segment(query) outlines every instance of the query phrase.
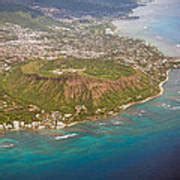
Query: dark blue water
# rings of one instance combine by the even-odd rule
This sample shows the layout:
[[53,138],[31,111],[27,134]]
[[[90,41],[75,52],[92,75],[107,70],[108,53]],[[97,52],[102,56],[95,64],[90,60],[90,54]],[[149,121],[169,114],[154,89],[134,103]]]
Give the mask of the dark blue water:
[[[0,138],[0,143],[5,142],[15,143],[16,147],[12,149],[0,149],[0,179],[21,179],[74,179],[125,179],[129,180],[150,179],[176,179],[180,178],[180,174],[179,170],[180,164],[180,78],[180,70],[176,70],[170,73],[170,79],[165,86],[165,92],[163,96],[144,104],[133,107],[117,117],[106,121],[89,122],[77,125],[73,127],[60,131],[43,131],[39,133],[21,132],[14,132],[10,133],[4,138]],[[55,134],[61,136],[64,134],[74,134],[74,137],[70,137],[66,139],[55,140],[53,136]]]

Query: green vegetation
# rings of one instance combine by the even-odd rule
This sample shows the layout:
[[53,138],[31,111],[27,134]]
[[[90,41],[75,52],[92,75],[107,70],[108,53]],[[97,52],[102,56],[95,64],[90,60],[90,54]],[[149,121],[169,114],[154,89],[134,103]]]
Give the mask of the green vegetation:
[[[113,0],[110,4],[103,0],[103,2],[99,2],[80,0],[78,3],[73,0],[68,1],[60,0],[51,2],[50,0],[40,0],[38,6],[40,7],[31,7],[31,1],[27,0],[13,0],[14,5],[9,2],[12,0],[0,0],[0,25],[3,25],[0,31],[0,39],[4,44],[2,52],[0,75],[0,124],[17,120],[27,122],[36,121],[42,121],[41,124],[49,128],[48,122],[54,127],[57,120],[56,116],[58,113],[58,120],[67,123],[74,121],[87,119],[89,118],[94,119],[99,116],[104,117],[110,114],[113,115],[121,110],[123,105],[128,103],[142,100],[159,92],[158,83],[165,78],[165,67],[162,63],[165,57],[155,48],[147,45],[139,40],[134,40],[124,37],[108,36],[108,29],[114,31],[114,26],[107,20],[100,23],[98,19],[82,19],[71,21],[56,21],[45,15],[41,12],[51,13],[58,17],[70,17],[75,16],[79,17],[89,15],[100,17],[112,14],[112,16],[118,16],[119,12],[126,14],[131,11],[132,7],[137,5],[134,0],[128,0],[128,6],[129,7],[121,6],[127,0],[123,0],[117,4],[117,0]],[[64,53],[68,56],[79,57],[80,59],[69,57],[55,60],[50,60],[58,57]],[[59,11],[51,9],[38,9],[47,5],[47,7],[63,7]],[[34,57],[38,57],[46,60],[40,60],[40,59],[28,61],[28,59]],[[103,57],[105,59],[81,59],[84,57],[90,58]],[[136,69],[131,66],[135,65]]]
[[136,71],[132,68],[128,66],[126,66],[111,60],[104,60],[96,59],[98,60],[88,59],[75,59],[71,58],[67,59],[60,59],[56,61],[50,62],[40,61],[32,61],[29,63],[21,67],[22,72],[25,74],[36,74],[41,76],[52,77],[59,77],[58,74],[61,74],[62,71],[62,75],[76,73],[86,76],[91,76],[97,78],[107,79],[112,80],[116,80],[120,78],[121,77],[125,77],[130,76],[136,73]]
[[75,0],[51,0],[39,0],[40,5],[44,5],[59,8],[61,8],[70,13],[70,15],[77,17],[79,17],[85,15],[89,15],[95,17],[114,16],[118,16],[120,11],[124,15],[126,14],[130,12],[131,12],[132,9],[138,6],[137,2],[134,0],[120,0],[122,1],[116,0],[112,0],[108,2],[107,0],[96,1],[92,0],[78,0],[78,4]]
[[23,120],[28,123],[33,121],[34,117],[34,114],[30,112],[27,111],[26,105],[22,103],[20,104],[16,102],[16,103],[13,101],[15,100],[8,96],[7,96],[6,92],[3,90],[2,83],[2,77],[0,77],[0,110],[0,124],[5,123],[11,123],[13,119],[14,120],[21,121]]
[[29,63],[24,65],[21,67],[21,71],[25,74],[35,74],[39,73],[39,69],[43,66],[43,63],[38,61],[33,61]]
[[38,30],[47,31],[49,30],[49,26],[55,25],[59,22],[57,22],[48,17],[44,16],[35,16],[35,17],[30,14],[26,12],[19,11],[15,12],[9,12],[3,11],[1,12],[0,10],[0,15],[1,19],[0,20],[0,24],[9,23],[16,24],[21,26],[25,28],[29,28],[34,30]]
[[[80,114],[73,119],[81,120],[87,117],[94,116],[97,109],[105,109],[105,113],[116,109],[120,106],[127,103],[141,100],[147,97],[158,93],[159,91],[158,84],[152,82],[150,77],[141,72],[135,70],[130,67],[120,64],[115,61],[105,60],[99,60],[75,59],[69,58],[71,59],[61,59],[54,61],[32,61],[26,64],[22,64],[16,67],[6,76],[2,80],[3,91],[4,91],[17,102],[26,106],[30,104],[33,104],[48,112],[57,110],[64,114],[67,113],[76,114],[76,106],[84,106],[88,109],[84,114]],[[26,118],[27,120],[33,117],[32,114],[20,112],[22,114],[13,113],[15,114],[8,114],[4,113],[3,117],[7,115],[6,121],[15,116],[17,119]],[[56,70],[63,72],[62,74],[54,74],[52,70]]]

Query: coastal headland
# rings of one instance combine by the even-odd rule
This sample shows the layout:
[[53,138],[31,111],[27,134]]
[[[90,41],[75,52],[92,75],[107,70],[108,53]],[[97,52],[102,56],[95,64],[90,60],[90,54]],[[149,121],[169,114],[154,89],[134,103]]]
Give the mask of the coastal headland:
[[[75,124],[79,122],[90,120],[105,119],[108,117],[114,116],[133,105],[143,103],[159,96],[163,94],[163,85],[168,79],[168,72],[172,64],[162,70],[166,74],[164,75],[157,76],[157,74],[150,76],[145,72],[139,69],[124,64],[117,60],[97,59],[87,59],[61,58],[53,61],[38,60],[30,61],[26,63],[22,63],[16,66],[7,74],[1,77],[1,93],[12,101],[13,100],[11,107],[6,108],[6,110],[1,116],[1,121],[0,128],[2,133],[11,130],[22,130],[29,129],[33,130],[52,129],[61,129]],[[158,77],[158,79],[154,79],[154,77]]]
[[[31,129],[35,130],[48,129],[60,129],[81,122],[88,120],[92,121],[118,115],[123,110],[135,104],[145,102],[162,94],[163,92],[163,84],[168,77],[167,73],[170,68],[179,68],[179,60],[165,55],[156,47],[149,44],[142,40],[117,35],[116,27],[111,22],[111,20],[83,17],[71,20],[54,18],[54,8],[49,8],[50,14],[46,14],[46,11],[39,6],[33,7],[33,13],[42,11],[43,16],[38,15],[34,16],[27,16],[26,12],[16,13],[15,19],[9,18],[12,13],[1,13],[3,20],[0,24],[0,37],[1,41],[0,46],[0,131],[3,133],[10,130],[18,130]],[[26,20],[30,21],[30,24],[26,24]],[[49,17],[44,19],[47,15]]]

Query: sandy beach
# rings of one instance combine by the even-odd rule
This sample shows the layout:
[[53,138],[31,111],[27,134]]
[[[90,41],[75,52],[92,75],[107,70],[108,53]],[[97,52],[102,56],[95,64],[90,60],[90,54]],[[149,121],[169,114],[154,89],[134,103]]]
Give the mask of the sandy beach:
[[[145,99],[140,101],[134,102],[129,103],[121,106],[121,109],[124,111],[133,106],[136,105],[145,103],[159,97],[162,95],[163,95],[164,91],[164,88],[163,87],[168,80],[169,78],[169,74],[171,70],[170,69],[166,71],[166,79],[163,81],[159,83],[159,86],[160,92],[156,95],[148,97]],[[80,123],[84,123],[88,121],[91,121],[89,120],[83,120],[85,121],[75,122],[71,123],[66,126],[67,127],[71,127]]]
[[132,106],[139,104],[142,104],[149,101],[154,99],[155,98],[159,97],[159,96],[163,95],[164,91],[164,87],[163,89],[164,84],[168,81],[169,77],[169,74],[170,70],[167,70],[166,75],[166,79],[159,84],[159,86],[160,92],[156,95],[149,97],[141,101],[129,103],[129,104],[121,106],[123,107],[123,110],[125,110],[131,107]]
[[[140,101],[128,103],[129,104],[122,105],[120,109],[123,111],[124,111],[131,107],[135,105],[142,104],[154,99],[159,97],[160,96],[164,93],[164,87],[163,89],[164,84],[168,81],[169,77],[169,74],[170,70],[167,70],[166,75],[166,79],[164,81],[160,82],[159,86],[160,92],[156,95],[148,97],[145,99]],[[97,119],[101,119],[96,117],[91,119],[94,119],[92,120],[91,120],[87,119],[89,120],[77,121],[73,122],[68,124],[63,128],[62,129],[69,127],[71,127],[81,123],[84,123],[88,121],[96,121]],[[35,129],[29,129],[32,131],[39,131],[41,130]],[[4,132],[0,132],[0,136],[3,136],[4,134]],[[112,117],[114,116],[108,116],[108,118]],[[25,130],[23,129],[18,129],[21,130]],[[14,129],[10,130],[13,131],[13,130]],[[120,115],[120,112],[119,113]]]

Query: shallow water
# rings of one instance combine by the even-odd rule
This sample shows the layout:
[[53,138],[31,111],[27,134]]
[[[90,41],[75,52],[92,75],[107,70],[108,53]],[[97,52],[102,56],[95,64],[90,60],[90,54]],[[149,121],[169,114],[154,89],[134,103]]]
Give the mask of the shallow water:
[[154,0],[153,3],[148,4],[147,6],[141,7],[136,8],[133,12],[132,16],[138,16],[139,18],[140,19],[130,20],[132,21],[126,20],[118,20],[114,21],[114,23],[118,28],[118,33],[121,35],[126,35],[131,37],[144,39],[148,42],[159,47],[162,52],[168,55],[175,56],[180,56],[180,5],[180,1],[178,0]]
[[[174,70],[170,75],[170,79],[165,86],[165,92],[163,96],[144,104],[135,106],[129,109],[122,114],[115,118],[104,121],[91,122],[83,123],[67,129],[59,131],[43,131],[39,133],[21,132],[14,132],[10,133],[5,137],[0,139],[0,143],[11,143],[15,144],[15,148],[0,148],[0,179],[60,179],[130,179],[134,180],[139,179],[174,179],[180,177],[178,169],[180,166],[180,112],[178,107],[180,107],[180,70]],[[64,138],[55,139],[54,135]]]

